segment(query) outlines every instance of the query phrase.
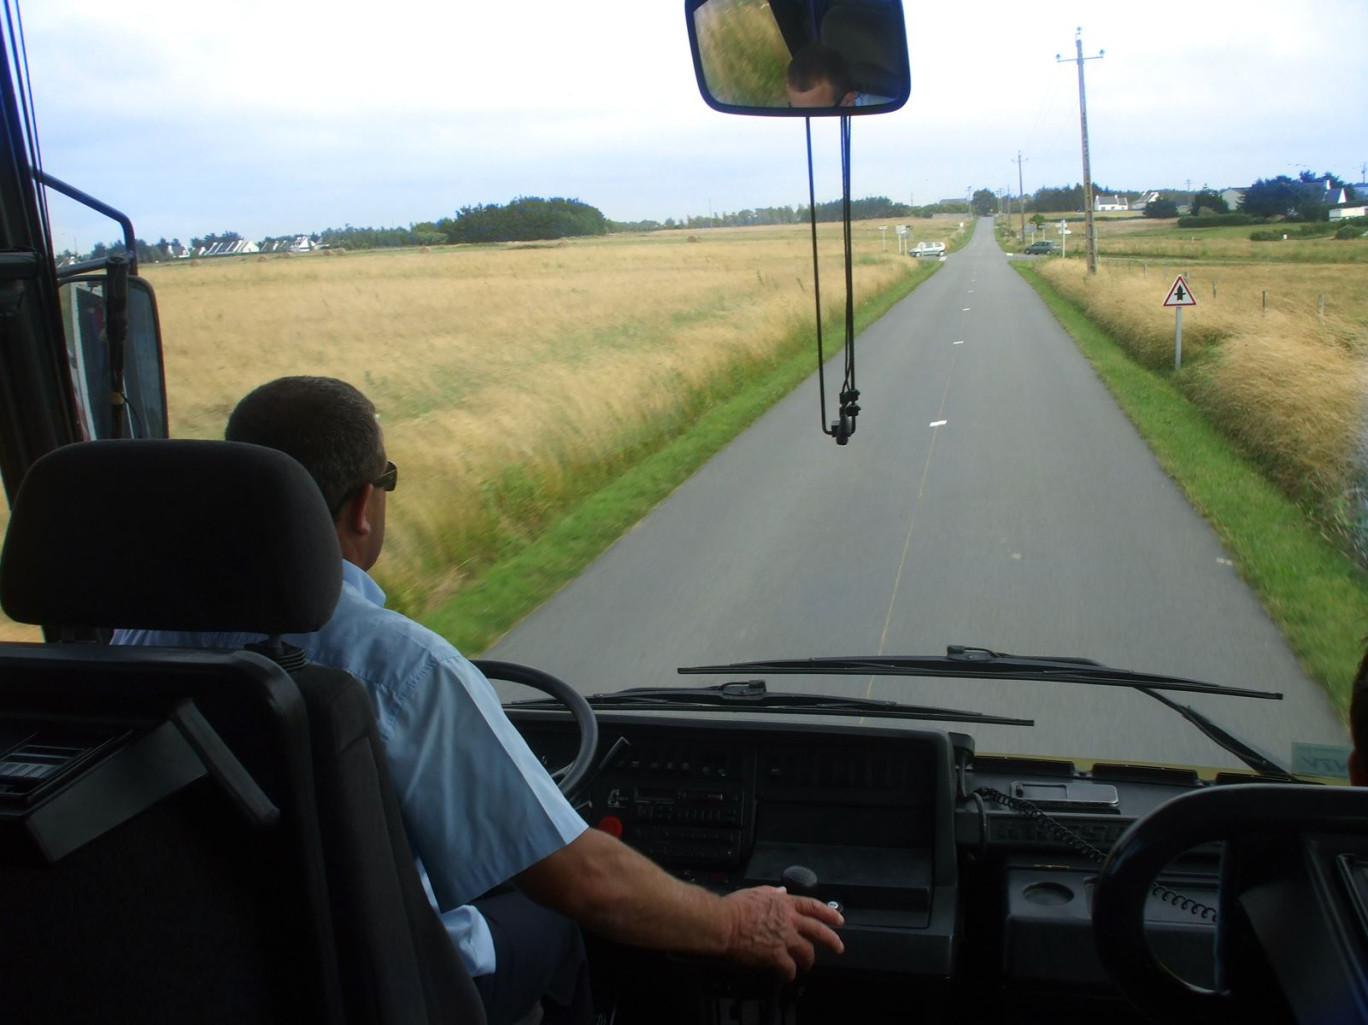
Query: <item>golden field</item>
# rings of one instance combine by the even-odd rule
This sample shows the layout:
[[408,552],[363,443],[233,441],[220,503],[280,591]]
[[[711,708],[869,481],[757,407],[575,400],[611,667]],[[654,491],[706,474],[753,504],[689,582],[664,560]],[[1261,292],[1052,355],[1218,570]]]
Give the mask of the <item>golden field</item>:
[[[190,261],[146,267],[161,309],[172,434],[181,437],[218,437],[236,400],[257,384],[285,374],[327,374],[353,382],[376,402],[401,477],[377,574],[395,606],[418,615],[451,593],[472,568],[533,533],[570,498],[694,418],[709,395],[724,395],[727,381],[813,334],[811,245],[806,226],[664,232],[559,242]],[[882,246],[876,224],[855,228],[855,287],[863,297],[905,281],[913,262]],[[839,225],[821,225],[824,312],[837,313],[841,278]],[[949,237],[958,221],[917,222],[916,237]]]
[[[1166,266],[1106,260],[1090,280],[1080,259],[1042,261],[1036,265],[1045,277],[1149,367],[1173,368],[1175,312],[1161,306],[1176,273],[1184,273],[1198,304],[1183,313],[1183,369],[1177,376],[1179,387],[1287,493],[1311,507],[1321,519],[1345,530],[1346,494],[1357,485],[1365,398],[1368,386],[1368,275],[1354,265],[1171,262]],[[1324,317],[1319,312],[1318,296],[1325,295]]]

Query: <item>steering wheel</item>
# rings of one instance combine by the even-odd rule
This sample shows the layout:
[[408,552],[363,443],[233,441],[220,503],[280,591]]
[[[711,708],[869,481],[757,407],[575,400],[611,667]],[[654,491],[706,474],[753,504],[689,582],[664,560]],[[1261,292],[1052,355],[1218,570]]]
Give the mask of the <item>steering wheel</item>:
[[588,780],[589,774],[593,769],[598,745],[598,725],[595,713],[582,694],[565,682],[541,670],[515,663],[496,660],[472,660],[474,665],[489,679],[498,679],[527,686],[543,692],[564,704],[572,715],[579,729],[579,746],[575,757],[571,763],[551,773],[562,794],[572,803]]
[[[1321,833],[1364,835],[1368,830],[1368,792],[1361,788],[1283,784],[1252,783],[1209,787],[1174,798],[1131,825],[1114,846],[1097,879],[1093,905],[1093,934],[1098,956],[1109,976],[1129,1001],[1159,1021],[1178,1022],[1239,1020],[1250,1015],[1239,1012],[1259,980],[1250,978],[1248,968],[1230,960],[1227,932],[1241,891],[1255,882],[1240,871],[1252,851],[1269,846],[1269,838]],[[1147,899],[1156,876],[1175,858],[1200,844],[1218,840],[1227,842],[1215,946],[1217,989],[1202,987],[1181,979],[1155,957],[1146,938],[1144,915]],[[1302,916],[1321,913],[1313,903],[1299,912]]]

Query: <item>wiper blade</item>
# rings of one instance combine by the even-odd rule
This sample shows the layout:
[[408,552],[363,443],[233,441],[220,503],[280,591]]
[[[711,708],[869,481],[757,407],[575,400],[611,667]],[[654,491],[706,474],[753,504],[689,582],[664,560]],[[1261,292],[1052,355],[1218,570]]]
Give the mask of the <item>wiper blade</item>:
[[1251,768],[1263,775],[1289,779],[1294,777],[1289,768],[1280,764],[1273,758],[1232,733],[1196,709],[1179,703],[1151,688],[1139,687],[1137,689],[1174,710],[1220,747],[1234,755]]
[[680,674],[759,672],[775,674],[918,676],[1032,680],[1168,690],[1281,700],[1282,693],[1224,686],[1172,676],[1142,673],[1107,666],[1089,659],[1060,657],[1019,656],[973,647],[951,645],[944,656],[871,656],[755,661],[713,666],[679,667]]
[[[809,694],[769,692],[762,679],[695,688],[635,688],[589,696],[585,699],[597,710],[639,710],[653,708],[667,708],[672,711],[735,711],[790,714],[799,713],[846,716],[861,716],[1002,725],[1033,726],[1034,720],[1009,717],[969,711],[912,705],[894,701]],[[506,704],[511,708],[559,707],[560,703],[552,699],[535,699]]]
[[1175,677],[1116,669],[1088,659],[1011,655],[975,647],[948,646],[946,656],[880,656],[749,662],[722,666],[678,668],[680,674],[756,671],[779,674],[848,675],[890,675],[1032,680],[1126,687],[1141,692],[1176,711],[1217,745],[1263,775],[1291,778],[1290,770],[1190,706],[1179,704],[1158,691],[1169,690],[1279,700],[1283,693],[1236,688]]

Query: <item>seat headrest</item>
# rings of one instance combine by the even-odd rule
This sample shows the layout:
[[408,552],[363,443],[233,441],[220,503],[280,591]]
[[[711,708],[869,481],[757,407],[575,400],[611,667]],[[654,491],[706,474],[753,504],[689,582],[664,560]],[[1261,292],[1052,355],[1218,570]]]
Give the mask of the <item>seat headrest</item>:
[[183,440],[108,440],[73,444],[49,453],[32,466],[18,491],[0,561],[0,603],[8,616],[20,622],[77,627],[280,633],[310,632],[323,626],[332,615],[341,589],[341,554],[333,522],[316,483],[295,459],[272,449],[243,443]]
[[891,6],[885,3],[861,3],[851,2],[832,7],[822,19],[820,33],[822,43],[840,52],[847,61],[855,88],[860,92],[891,99],[902,93],[900,69],[904,66],[901,53],[905,51],[906,40],[896,37],[889,31],[894,23]]

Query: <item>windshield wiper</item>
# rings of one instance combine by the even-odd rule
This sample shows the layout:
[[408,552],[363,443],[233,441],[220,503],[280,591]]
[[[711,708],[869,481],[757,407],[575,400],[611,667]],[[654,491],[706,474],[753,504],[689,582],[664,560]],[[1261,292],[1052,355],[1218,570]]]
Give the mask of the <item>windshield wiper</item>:
[[[894,701],[807,694],[769,692],[763,679],[694,688],[636,688],[587,696],[586,700],[597,710],[639,710],[651,708],[667,708],[672,711],[733,711],[775,713],[804,713],[845,716],[862,716],[1003,725],[1034,726],[1034,720],[1000,716],[977,712],[911,705]],[[505,704],[506,708],[560,707],[560,703],[552,699],[535,699]]]
[[1066,657],[1017,656],[981,648],[949,645],[946,656],[879,656],[760,661],[715,666],[679,667],[680,674],[724,673],[757,671],[778,674],[847,675],[879,675],[1029,680],[1125,687],[1139,691],[1176,711],[1216,744],[1262,775],[1290,778],[1291,771],[1190,706],[1179,704],[1158,691],[1167,690],[1278,700],[1283,698],[1282,693],[1230,687],[1164,675],[1149,674],[1113,668],[1089,659]]
[[777,674],[918,676],[1034,680],[1168,690],[1281,700],[1281,693],[1230,687],[1166,675],[1147,674],[1111,667],[1089,659],[1065,657],[1019,656],[968,646],[950,645],[945,656],[870,656],[754,661],[712,666],[679,667],[680,674],[707,674],[741,672],[761,672]]
[[1190,706],[1181,704],[1149,687],[1136,687],[1142,692],[1174,710],[1220,747],[1234,755],[1251,768],[1263,775],[1285,778],[1292,778],[1291,770],[1218,724],[1204,714]]

